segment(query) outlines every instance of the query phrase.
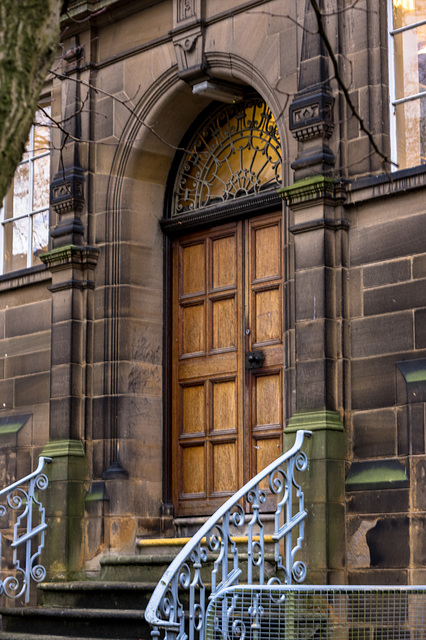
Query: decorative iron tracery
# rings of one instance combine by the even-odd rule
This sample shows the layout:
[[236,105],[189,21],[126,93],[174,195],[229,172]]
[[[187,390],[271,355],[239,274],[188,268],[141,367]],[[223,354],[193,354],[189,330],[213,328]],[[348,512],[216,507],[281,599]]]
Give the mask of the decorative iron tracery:
[[222,106],[210,115],[188,145],[188,150],[182,159],[175,184],[173,198],[172,217],[244,196],[250,195],[281,184],[282,171],[280,142],[275,121],[269,108],[261,98],[248,98],[232,105]]
[[[297,473],[308,470],[308,456],[301,450],[305,437],[311,437],[312,431],[299,430],[292,448],[267,466],[231,497],[210,517],[187,543],[166,570],[157,585],[145,610],[145,619],[153,627],[151,633],[152,640],[230,640],[256,640],[255,636],[245,637],[243,625],[234,616],[235,624],[232,628],[232,633],[206,637],[206,614],[208,601],[218,597],[232,586],[237,590],[244,586],[261,587],[266,585],[274,591],[283,585],[303,582],[306,576],[306,565],[300,560],[295,560],[304,539],[304,520],[308,514],[305,508],[303,491],[297,480]],[[262,506],[266,502],[265,481],[277,499],[272,537],[265,535],[265,520]],[[260,613],[254,603],[249,616],[259,619]],[[267,538],[273,549],[267,554]],[[284,640],[282,636],[270,636],[275,640]],[[246,531],[248,536],[238,536]]]

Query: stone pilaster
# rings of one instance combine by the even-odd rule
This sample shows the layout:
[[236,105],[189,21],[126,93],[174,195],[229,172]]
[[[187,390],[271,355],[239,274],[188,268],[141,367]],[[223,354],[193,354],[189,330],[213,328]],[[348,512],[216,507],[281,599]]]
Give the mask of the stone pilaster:
[[347,266],[347,237],[348,221],[340,217],[340,208],[345,196],[344,183],[321,176],[296,182],[293,186],[279,190],[294,215],[294,224],[289,228],[294,237],[296,376],[296,411],[303,412],[327,409],[343,413],[345,404],[344,393],[345,368],[346,364],[345,343],[347,304],[345,271]]
[[91,410],[92,380],[94,303],[93,299],[94,279],[93,274],[100,251],[84,243],[89,234],[83,222],[88,220],[85,188],[87,168],[87,155],[84,151],[86,143],[82,135],[82,118],[89,117],[83,108],[88,96],[82,94],[81,73],[86,64],[86,52],[76,37],[70,40],[70,45],[64,54],[58,78],[61,82],[56,95],[62,99],[55,107],[57,117],[61,119],[60,136],[60,152],[57,156],[57,170],[51,183],[50,197],[53,225],[50,232],[52,249],[39,257],[51,272],[51,358],[49,442],[44,451],[55,460],[50,472],[51,478],[48,507],[49,543],[46,566],[50,576],[57,579],[65,579],[75,576],[82,568],[84,496],[84,484],[88,478],[90,453],[84,450],[91,437]]
[[346,457],[346,435],[344,429],[346,398],[346,382],[348,362],[346,350],[347,296],[346,291],[347,239],[348,222],[341,217],[341,206],[345,197],[345,184],[322,176],[299,181],[279,191],[293,212],[294,223],[290,230],[294,237],[296,410],[285,431],[286,448],[291,446],[295,431],[300,428],[313,430],[313,436],[306,449],[310,459],[310,468],[307,478],[302,478],[308,513],[306,532],[305,558],[308,569],[308,580],[315,583],[344,582],[344,542],[345,538],[344,499],[344,469]]
[[48,574],[54,579],[69,579],[82,569],[82,549],[84,497],[83,487],[87,476],[84,442],[86,437],[87,417],[90,412],[86,397],[90,396],[90,368],[92,345],[93,290],[93,272],[99,252],[95,248],[70,245],[52,250],[40,257],[49,268],[52,275],[51,291],[52,295],[50,422],[50,440],[43,453],[55,459],[51,471],[49,497],[47,512],[50,539],[46,563]]
[[92,247],[81,247],[74,245],[68,245],[53,250],[42,255],[41,259],[50,269],[52,276],[52,283],[49,288],[52,294],[51,353],[50,439],[55,440],[71,439],[78,440],[84,438],[84,415],[85,411],[87,351],[91,349],[90,327],[93,290],[94,285],[92,272],[96,264],[99,251]]

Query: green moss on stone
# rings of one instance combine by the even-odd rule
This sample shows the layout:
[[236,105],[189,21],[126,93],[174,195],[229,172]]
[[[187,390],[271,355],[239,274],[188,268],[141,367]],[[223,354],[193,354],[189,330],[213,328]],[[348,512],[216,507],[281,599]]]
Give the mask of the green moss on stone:
[[286,428],[286,433],[291,433],[303,429],[313,431],[326,429],[327,430],[344,431],[344,428],[337,412],[322,409],[314,412],[304,412],[295,414],[289,421],[288,425]]
[[31,414],[24,414],[22,415],[9,416],[0,419],[0,437],[5,437],[16,433],[25,425],[29,418]]
[[79,440],[59,440],[57,441],[52,441],[46,444],[42,452],[42,455],[54,458],[64,456],[72,456],[85,457],[83,442]]
[[351,491],[371,489],[398,488],[406,487],[409,483],[406,471],[402,464],[397,460],[377,460],[375,461],[365,461],[353,463],[345,483],[347,491]]

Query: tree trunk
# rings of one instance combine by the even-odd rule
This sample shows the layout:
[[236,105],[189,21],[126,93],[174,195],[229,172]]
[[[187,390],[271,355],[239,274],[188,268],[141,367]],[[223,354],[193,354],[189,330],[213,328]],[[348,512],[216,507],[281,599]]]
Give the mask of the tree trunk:
[[16,167],[22,156],[41,90],[58,47],[59,39],[59,23],[62,0],[1,0],[0,5],[0,179],[0,203],[2,202]]

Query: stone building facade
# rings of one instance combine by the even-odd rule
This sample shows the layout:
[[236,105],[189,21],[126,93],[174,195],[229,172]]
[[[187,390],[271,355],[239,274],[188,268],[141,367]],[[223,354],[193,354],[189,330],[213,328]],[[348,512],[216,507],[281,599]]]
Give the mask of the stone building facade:
[[[298,427],[314,430],[308,447],[311,463],[306,489],[310,514],[305,552],[312,582],[423,584],[425,559],[426,237],[423,101],[423,37],[426,3],[419,0],[341,2],[324,0],[319,28],[310,0],[161,0],[89,2],[70,0],[63,21],[62,55],[41,97],[60,126],[51,130],[49,235],[42,252],[33,245],[34,260],[24,265],[5,260],[0,281],[0,452],[3,485],[31,471],[41,453],[51,456],[47,566],[50,578],[71,578],[96,569],[103,555],[135,552],[138,539],[188,535],[218,505],[291,442]],[[24,253],[8,230],[11,219],[4,205],[2,224],[3,252]]]

